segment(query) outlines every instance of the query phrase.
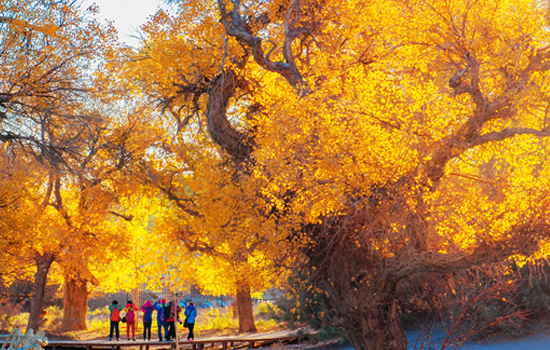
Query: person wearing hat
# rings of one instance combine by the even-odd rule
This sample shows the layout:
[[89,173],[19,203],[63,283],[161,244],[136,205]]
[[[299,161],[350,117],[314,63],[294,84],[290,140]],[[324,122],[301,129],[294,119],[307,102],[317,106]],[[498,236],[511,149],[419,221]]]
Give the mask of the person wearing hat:
[[141,311],[143,312],[143,325],[144,329],[143,336],[143,340],[151,340],[151,336],[152,318],[153,312],[155,309],[152,304],[151,301],[147,300],[140,310]]
[[157,312],[157,317],[158,335],[159,341],[163,341],[162,330],[163,328],[164,330],[165,338],[168,338],[168,329],[166,320],[164,318],[163,313],[164,309],[166,306],[166,300],[164,299],[158,299],[153,305],[155,309]]

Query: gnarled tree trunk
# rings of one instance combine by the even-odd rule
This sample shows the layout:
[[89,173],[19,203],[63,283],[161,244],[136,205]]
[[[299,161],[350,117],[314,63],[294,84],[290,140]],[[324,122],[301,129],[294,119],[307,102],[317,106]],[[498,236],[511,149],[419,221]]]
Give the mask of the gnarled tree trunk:
[[79,330],[86,330],[87,328],[86,324],[87,302],[89,293],[87,287],[87,281],[81,278],[68,275],[65,275],[64,292],[63,317],[61,328],[64,331]]
[[253,312],[251,295],[250,286],[247,282],[239,281],[237,284],[236,302],[239,324],[239,332],[257,332],[255,325],[254,317]]
[[[316,279],[328,288],[329,297],[325,299],[327,303],[326,307],[329,313],[333,315],[332,322],[341,329],[356,350],[407,350],[407,340],[400,318],[397,297],[397,286],[399,278],[396,269],[386,260],[375,259],[355,244],[359,238],[356,234],[355,225],[347,232],[340,230],[343,226],[337,217],[323,232],[316,231],[318,239],[315,251],[310,252],[311,262],[316,269],[311,278]],[[329,285],[325,285],[324,281],[329,281]],[[317,250],[323,253],[316,254]],[[364,225],[363,220],[358,221]],[[353,224],[347,220],[348,225]]]
[[45,253],[42,255],[36,255],[35,260],[37,270],[34,276],[34,281],[32,293],[31,306],[28,324],[27,327],[27,332],[31,329],[36,332],[41,326],[41,316],[43,308],[44,299],[47,276],[52,263],[55,259],[55,253]]
[[[381,303],[370,308],[359,314],[353,309],[348,310],[349,319],[344,317],[345,322],[349,325],[345,331],[346,335],[356,350],[407,350],[407,341],[399,314],[397,302],[395,299],[395,291],[378,291],[376,296]],[[367,305],[371,304],[366,300]]]

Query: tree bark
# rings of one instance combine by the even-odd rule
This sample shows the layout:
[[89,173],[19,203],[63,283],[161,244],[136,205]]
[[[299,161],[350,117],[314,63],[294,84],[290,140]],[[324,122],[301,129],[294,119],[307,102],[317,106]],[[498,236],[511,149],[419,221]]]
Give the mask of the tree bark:
[[41,315],[43,308],[44,299],[47,276],[52,263],[55,259],[55,253],[45,253],[42,255],[36,255],[35,260],[37,270],[34,276],[34,281],[32,293],[31,306],[28,324],[27,327],[27,332],[32,329],[34,332],[38,331],[41,326]]
[[89,293],[87,287],[87,280],[78,277],[74,278],[69,275],[65,275],[63,313],[63,318],[61,326],[61,330],[65,331],[82,330],[86,330],[87,328],[86,324],[87,302]]
[[348,310],[349,320],[349,324],[355,326],[347,328],[345,332],[348,338],[356,350],[407,350],[407,341],[398,311],[397,301],[395,299],[395,291],[378,291],[384,294],[382,299],[384,302],[375,307],[365,311],[360,315],[356,315],[352,310]]
[[231,69],[221,73],[212,80],[211,89],[209,96],[206,115],[207,119],[208,130],[213,140],[232,156],[236,163],[240,163],[249,157],[253,149],[254,141],[250,136],[235,129],[227,118],[226,112],[229,101],[235,92],[238,83],[236,75]]
[[238,318],[238,312],[236,300],[236,295],[233,295],[231,296],[233,300],[230,305],[232,318],[234,319]]
[[253,312],[251,295],[250,286],[247,282],[238,282],[237,287],[236,299],[237,309],[239,324],[239,332],[257,332],[255,325],[254,317]]

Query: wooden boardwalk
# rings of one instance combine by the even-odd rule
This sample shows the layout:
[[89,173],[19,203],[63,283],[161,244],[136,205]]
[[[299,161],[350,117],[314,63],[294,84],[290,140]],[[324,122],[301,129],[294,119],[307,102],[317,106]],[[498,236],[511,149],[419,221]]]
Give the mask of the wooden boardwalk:
[[[289,342],[301,342],[301,336],[297,335],[295,331],[280,331],[269,333],[245,334],[234,336],[223,336],[198,339],[193,341],[179,340],[179,349],[220,349],[243,348],[251,348],[275,344],[281,344]],[[125,349],[137,349],[141,350],[164,349],[177,350],[176,341],[155,341],[157,340],[145,341],[142,340],[132,341],[123,340],[119,341],[98,340],[82,341],[67,341],[49,340],[45,350],[73,350],[81,349],[85,350],[104,349],[118,350]],[[0,337],[0,348],[3,344],[5,338]]]

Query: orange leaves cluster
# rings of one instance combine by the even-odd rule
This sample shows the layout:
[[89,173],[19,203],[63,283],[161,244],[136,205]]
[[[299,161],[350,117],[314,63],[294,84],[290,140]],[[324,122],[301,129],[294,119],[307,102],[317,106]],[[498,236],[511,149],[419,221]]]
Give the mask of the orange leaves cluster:
[[123,96],[114,97],[114,92],[123,90],[112,82],[107,82],[106,63],[119,54],[115,31],[109,24],[101,25],[90,17],[98,10],[94,6],[81,12],[74,3],[63,1],[52,2],[32,1],[3,1],[0,5],[2,16],[0,20],[0,45],[2,49],[0,71],[0,138],[3,143],[0,152],[4,165],[2,169],[2,185],[8,195],[6,206],[2,213],[11,230],[0,237],[2,247],[10,247],[11,259],[17,260],[22,267],[32,266],[37,258],[46,253],[51,254],[61,266],[60,275],[70,270],[82,273],[86,281],[92,279],[90,274],[116,257],[116,251],[127,249],[125,209],[120,203],[120,196],[129,192],[131,185],[122,173],[134,159],[138,159],[145,150],[143,129],[148,125],[145,121],[136,124],[139,115],[128,110],[119,109]]
[[[525,129],[548,131],[547,47],[548,33],[544,19],[546,9],[529,0],[475,1],[331,1],[302,3],[297,10],[288,12],[292,2],[272,1],[246,4],[239,11],[251,31],[261,39],[266,61],[294,63],[304,81],[294,90],[283,76],[260,65],[244,45],[224,29],[218,6],[213,1],[181,1],[177,14],[158,13],[144,28],[146,44],[123,69],[131,79],[135,93],[161,103],[166,113],[159,118],[169,134],[159,151],[162,157],[149,160],[164,191],[173,190],[173,198],[185,198],[185,205],[171,205],[163,227],[191,246],[203,249],[205,267],[210,259],[228,254],[235,260],[242,252],[253,260],[256,256],[247,248],[260,247],[265,239],[271,244],[303,224],[317,223],[332,215],[346,215],[355,210],[350,203],[373,200],[381,189],[397,192],[387,197],[399,204],[387,214],[386,232],[374,245],[387,256],[410,240],[415,228],[409,221],[418,217],[433,249],[447,252],[472,248],[482,242],[500,239],[520,223],[542,217],[541,201],[548,191],[547,139]],[[256,147],[244,175],[236,178],[224,151],[208,140],[206,117],[210,83],[224,69],[233,69],[239,77],[238,89],[229,102],[227,114],[233,128],[253,136]],[[504,106],[479,124],[479,140],[467,140],[464,130],[480,112],[483,98],[487,104],[500,103]],[[290,30],[307,28],[291,42],[292,57],[285,56],[283,41]],[[444,162],[442,177],[427,175],[434,162]],[[289,220],[283,225],[267,214],[271,210]],[[520,127],[524,135],[505,136]],[[220,1],[230,11],[236,2]],[[275,248],[258,250],[274,256]]]
[[[123,265],[119,276],[133,276],[132,271],[140,270],[137,280],[152,279],[173,270],[173,281],[199,280],[207,289],[220,294],[244,275],[259,290],[270,285],[268,276],[282,260],[289,237],[305,225],[318,223],[328,217],[348,215],[385,197],[387,209],[383,232],[372,245],[388,257],[411,240],[417,222],[430,238],[431,249],[445,251],[472,249],[481,242],[501,239],[518,225],[542,217],[548,208],[540,205],[548,193],[548,107],[549,35],[544,18],[546,10],[531,0],[470,1],[340,0],[317,2],[264,1],[241,4],[240,18],[263,45],[254,52],[227,29],[220,13],[220,3],[230,10],[240,1],[180,1],[177,13],[158,12],[143,28],[145,43],[138,51],[116,47],[112,28],[100,26],[64,2],[49,7],[37,2],[22,7],[16,0],[0,3],[3,53],[0,85],[3,138],[17,130],[26,151],[11,149],[19,154],[32,154],[19,167],[29,166],[35,172],[23,180],[2,180],[1,194],[28,186],[28,197],[47,216],[53,241],[80,247],[79,256],[98,249],[108,250],[107,259]],[[255,148],[247,164],[238,164],[210,139],[206,117],[213,80],[222,72],[231,69],[236,73],[235,94],[226,102],[228,125],[249,137]],[[301,81],[294,86],[268,64],[295,65]],[[39,145],[71,149],[64,161],[42,152]],[[165,254],[188,268],[178,275]],[[95,269],[106,278],[113,266],[107,263]],[[59,203],[52,190],[57,179]],[[295,36],[290,43],[283,44],[291,31]],[[88,238],[102,233],[98,244]],[[253,55],[263,50],[264,62]],[[13,213],[13,222],[25,222]],[[156,248],[158,238],[166,248]],[[38,173],[49,175],[40,182]],[[123,245],[125,255],[117,254]]]

